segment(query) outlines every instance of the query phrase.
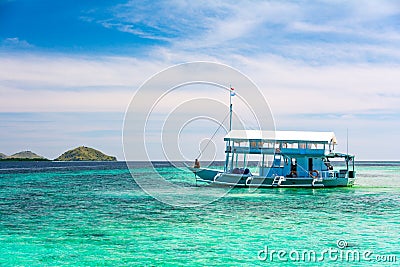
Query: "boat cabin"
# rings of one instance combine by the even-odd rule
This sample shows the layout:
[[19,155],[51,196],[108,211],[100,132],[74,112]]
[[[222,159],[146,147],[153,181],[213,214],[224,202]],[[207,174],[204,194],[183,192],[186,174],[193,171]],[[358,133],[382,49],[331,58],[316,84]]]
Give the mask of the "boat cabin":
[[[334,151],[337,144],[336,138],[333,132],[284,131],[236,130],[232,130],[225,136],[224,141],[226,141],[226,151],[225,172],[232,173],[248,173],[251,163],[257,162],[257,166],[258,176],[268,177],[281,176],[295,178],[318,178],[316,177],[325,178],[353,178],[354,174],[354,156],[346,154],[336,153]],[[346,162],[342,169],[338,170],[334,170],[330,160],[340,158]],[[352,170],[349,170],[349,162],[352,162]]]

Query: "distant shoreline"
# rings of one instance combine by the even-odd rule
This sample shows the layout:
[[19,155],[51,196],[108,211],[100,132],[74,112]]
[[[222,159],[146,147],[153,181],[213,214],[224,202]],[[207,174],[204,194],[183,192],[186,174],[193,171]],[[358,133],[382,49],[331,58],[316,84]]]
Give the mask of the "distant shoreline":
[[[12,161],[36,161],[57,162],[131,162],[144,163],[148,162],[155,163],[181,163],[183,162],[188,163],[190,161],[167,161],[157,160],[153,161],[141,160],[117,160],[113,161],[107,160],[73,160],[67,161],[47,159],[48,158],[38,159],[32,159],[26,158],[28,159],[10,158],[3,158],[5,159],[0,159],[0,162],[3,161],[7,162]],[[356,160],[355,163],[374,163],[378,162],[391,164],[389,163],[400,163],[400,160]],[[216,160],[218,161],[214,161],[214,163],[224,163],[224,161],[222,160]]]
[[65,152],[55,159],[52,160],[36,154],[29,150],[16,153],[10,156],[0,153],[0,161],[117,161],[116,157],[107,155],[100,151],[93,148],[88,147],[84,146],[80,146],[69,150]]
[[0,161],[54,161],[46,158],[38,158],[34,159],[26,158],[3,158],[5,159],[0,159]]

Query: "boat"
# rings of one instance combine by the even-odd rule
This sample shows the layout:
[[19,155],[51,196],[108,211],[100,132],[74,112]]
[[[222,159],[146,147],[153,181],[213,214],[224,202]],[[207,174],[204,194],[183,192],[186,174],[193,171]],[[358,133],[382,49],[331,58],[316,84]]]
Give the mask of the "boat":
[[226,144],[224,169],[202,168],[197,158],[194,166],[189,168],[195,175],[196,181],[217,185],[240,187],[308,187],[312,188],[325,187],[349,187],[354,185],[356,174],[354,163],[355,156],[348,153],[339,153],[334,151],[337,144],[336,135],[332,132],[286,131],[242,130],[232,130],[232,98],[236,93],[230,87],[230,116],[229,131],[224,138]]
[[353,186],[356,176],[354,161],[354,155],[335,152],[337,142],[334,132],[284,131],[238,130],[231,130],[224,138],[226,145],[224,170],[220,170],[208,168],[202,168],[198,166],[189,168],[195,175],[197,181],[218,185],[241,187],[309,187],[313,188],[322,187],[344,187]]

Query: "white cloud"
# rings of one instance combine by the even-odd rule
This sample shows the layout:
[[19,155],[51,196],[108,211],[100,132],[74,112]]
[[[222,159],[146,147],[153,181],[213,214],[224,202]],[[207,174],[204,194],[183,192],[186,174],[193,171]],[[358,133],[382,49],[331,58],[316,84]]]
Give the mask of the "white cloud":
[[400,102],[398,98],[390,98],[382,96],[386,94],[391,95],[397,93],[400,80],[398,74],[398,67],[387,65],[340,65],[325,67],[317,66],[313,67],[291,62],[276,62],[259,59],[247,60],[246,66],[250,66],[248,71],[263,91],[270,104],[274,114],[344,114],[366,114],[378,112],[382,113],[400,113]]
[[161,69],[164,63],[140,61],[132,58],[114,57],[91,58],[71,57],[63,55],[56,56],[34,55],[1,55],[0,60],[0,112],[42,111],[124,111],[134,91],[150,76]]
[[[250,3],[242,2],[231,4],[226,3],[224,7],[226,11],[226,16],[213,16],[204,21],[204,26],[207,30],[196,36],[189,35],[178,43],[173,43],[177,46],[186,46],[189,48],[234,47],[239,47],[237,42],[239,42],[242,48],[253,47],[260,42],[253,37],[265,35],[274,31],[263,26],[267,23],[283,25],[296,18],[300,18],[298,7],[292,4],[275,2],[254,2]],[[229,45],[230,41],[235,41],[233,45]]]
[[400,5],[395,1],[369,1],[362,4],[358,1],[326,1],[306,2],[260,1],[174,1],[141,2],[129,1],[123,5],[116,6],[113,13],[108,19],[97,22],[107,26],[145,38],[167,41],[169,50],[198,54],[211,55],[218,58],[234,54],[252,57],[261,54],[268,54],[327,65],[339,62],[395,62],[400,60],[398,49],[400,38],[396,18],[400,13]]
[[352,10],[352,19],[362,22],[369,21],[374,21],[383,19],[392,16],[398,15],[400,11],[400,3],[396,0],[370,0],[361,3],[360,1],[345,1],[351,6]]
[[5,81],[24,81],[28,84],[37,84],[54,89],[61,88],[66,89],[76,87],[94,86],[98,85],[107,86],[135,86],[139,77],[146,77],[158,69],[155,66],[159,67],[158,62],[152,62],[140,61],[133,58],[123,57],[103,57],[99,58],[93,57],[85,57],[61,55],[30,54],[20,55],[3,55],[0,55],[0,80]]
[[[352,151],[356,153],[363,159],[373,159],[374,155],[368,147],[368,143],[379,135],[385,139],[382,159],[396,159],[396,155],[391,152],[396,144],[400,111],[400,99],[397,94],[400,81],[398,66],[383,64],[342,64],[327,66],[312,66],[299,62],[278,57],[265,56],[247,57],[233,55],[220,60],[232,65],[250,77],[260,88],[270,104],[278,129],[323,130],[333,130],[343,137],[344,127],[349,127],[354,134],[363,134],[362,139],[353,142]],[[170,64],[180,61],[202,58],[200,54],[195,55],[175,53],[165,48],[165,54],[156,59],[114,58],[106,57],[100,58],[56,56],[22,56],[3,55],[0,59],[0,112],[124,112],[135,90],[148,78]],[[121,139],[118,133],[113,137],[109,137],[102,146],[110,148]],[[52,143],[52,152],[36,151],[46,155],[52,155],[61,148]],[[234,86],[238,94],[246,95],[246,88]],[[176,96],[178,101],[193,97],[190,92],[185,95]],[[110,151],[121,157],[120,146]],[[10,146],[19,140],[9,140],[3,135],[4,142],[10,142]],[[81,137],[74,137],[73,144],[78,144]],[[82,124],[78,115],[76,125]],[[121,128],[113,126],[116,133]],[[167,110],[169,106],[163,106],[161,110]],[[174,55],[171,61],[169,55]]]
[[[0,108],[2,112],[22,111],[124,111],[135,90],[152,75],[177,61],[186,59],[193,60],[201,55],[189,57],[175,53],[174,61],[168,61],[168,56],[164,60],[158,59],[153,61],[128,58],[81,58],[61,56],[40,57],[34,56],[21,57],[3,56],[0,60]],[[313,66],[276,57],[260,56],[255,58],[238,56],[220,59],[244,72],[257,83],[271,104],[274,113],[286,114],[294,111],[298,114],[329,113],[349,113],[382,112],[391,113],[399,111],[399,98],[389,97],[398,94],[400,79],[397,66],[381,64],[344,64],[328,66]],[[236,89],[245,94],[245,87]]]
[[2,45],[3,47],[12,48],[30,48],[34,46],[32,45],[25,40],[21,40],[17,37],[13,37],[11,38],[7,38],[3,40]]

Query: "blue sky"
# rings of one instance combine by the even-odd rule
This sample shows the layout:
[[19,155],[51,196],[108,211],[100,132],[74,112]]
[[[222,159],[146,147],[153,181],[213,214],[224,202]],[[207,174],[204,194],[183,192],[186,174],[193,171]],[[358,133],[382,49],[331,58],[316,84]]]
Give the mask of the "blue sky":
[[375,159],[398,160],[400,145],[398,141],[400,110],[400,51],[400,3],[396,1],[201,1],[96,1],[2,0],[0,6],[0,152],[11,154],[20,150],[30,149],[49,158],[55,158],[66,149],[81,145],[92,146],[123,159],[121,136],[123,114],[134,92],[147,78],[170,65],[196,60],[208,60],[230,65],[240,70],[254,80],[266,97],[274,114],[277,129],[335,131],[339,140],[343,140],[349,127],[351,144],[349,149],[361,159]]

